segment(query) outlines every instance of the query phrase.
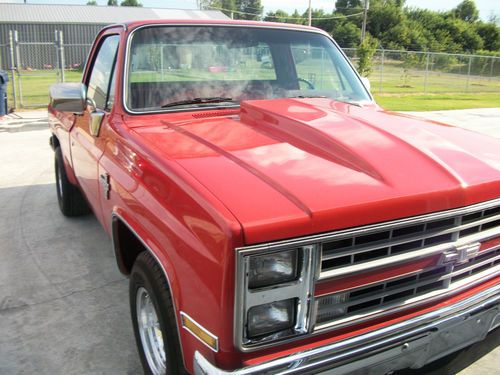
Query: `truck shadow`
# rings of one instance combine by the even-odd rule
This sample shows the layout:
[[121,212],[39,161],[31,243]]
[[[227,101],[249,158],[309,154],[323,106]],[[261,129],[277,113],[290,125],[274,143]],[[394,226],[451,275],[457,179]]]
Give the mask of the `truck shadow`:
[[[458,374],[465,369],[472,365],[483,357],[497,348],[500,342],[500,328],[496,328],[482,341],[457,352],[449,355],[428,365],[416,370],[404,370],[400,371],[395,375],[420,375],[424,374],[429,375],[451,375]],[[497,369],[498,363],[493,359],[490,360],[490,365],[485,368],[481,367],[480,373],[494,373],[499,370]],[[471,368],[463,374],[472,374],[475,370]],[[487,372],[489,368],[492,372]]]

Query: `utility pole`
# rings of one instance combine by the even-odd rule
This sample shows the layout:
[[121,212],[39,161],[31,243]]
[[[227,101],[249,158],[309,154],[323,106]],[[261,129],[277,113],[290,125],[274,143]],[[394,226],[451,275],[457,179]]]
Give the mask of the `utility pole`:
[[308,18],[308,25],[311,26],[312,17],[312,13],[311,0],[309,0]]
[[361,36],[361,42],[362,44],[365,38],[366,32],[367,14],[369,6],[369,0],[365,0],[364,3],[364,10],[362,27]]

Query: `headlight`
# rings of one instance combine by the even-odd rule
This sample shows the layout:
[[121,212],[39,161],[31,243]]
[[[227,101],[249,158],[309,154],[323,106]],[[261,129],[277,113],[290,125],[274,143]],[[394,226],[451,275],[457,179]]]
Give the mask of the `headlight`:
[[315,306],[314,291],[315,279],[318,274],[321,248],[315,244],[284,248],[279,246],[269,247],[265,244],[237,249],[236,291],[235,300],[235,343],[243,351],[265,346],[297,336],[306,334],[312,331],[311,312]]
[[249,276],[248,287],[252,289],[284,283],[296,279],[297,275],[297,263],[298,253],[297,249],[287,251],[261,255],[251,256],[249,262]]
[[248,337],[253,338],[267,334],[285,330],[293,327],[294,323],[296,300],[294,299],[284,300],[251,307],[248,312]]

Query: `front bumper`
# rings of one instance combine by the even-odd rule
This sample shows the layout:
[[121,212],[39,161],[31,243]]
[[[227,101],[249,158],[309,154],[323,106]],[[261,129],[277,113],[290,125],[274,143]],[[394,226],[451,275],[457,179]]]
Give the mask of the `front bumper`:
[[198,352],[194,354],[194,374],[200,375],[294,374],[383,374],[405,368],[419,368],[429,363],[481,340],[491,331],[500,326],[500,284],[490,288],[459,302],[387,327],[345,340],[283,357],[259,364],[232,371],[226,371],[216,368]]

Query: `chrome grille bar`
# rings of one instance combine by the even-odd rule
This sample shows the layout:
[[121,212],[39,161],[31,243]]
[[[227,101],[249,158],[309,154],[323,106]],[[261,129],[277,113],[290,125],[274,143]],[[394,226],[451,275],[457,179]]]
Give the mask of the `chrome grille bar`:
[[477,282],[496,275],[500,272],[500,244],[487,251],[479,253],[476,257],[470,259],[467,263],[456,265],[445,265],[431,268],[408,276],[398,277],[345,292],[316,297],[316,325],[315,330],[319,330],[339,324],[344,324],[352,319],[358,322],[383,310],[394,308],[394,303],[405,304],[411,302],[425,301],[432,297],[451,293],[467,286],[472,286]]
[[[493,245],[488,249],[480,249],[480,244],[500,236],[500,202],[496,199],[495,204],[472,206],[468,208],[443,212],[425,216],[426,220],[419,217],[405,221],[392,222],[378,228],[358,228],[321,242],[322,254],[318,280],[334,279],[339,283],[348,276],[358,275],[360,283],[348,282],[345,288],[334,293],[317,296],[315,303],[315,331],[364,321],[390,312],[451,294],[500,274],[500,244]],[[408,265],[420,259],[434,259],[434,265],[397,276],[397,265]],[[363,283],[363,276],[378,269],[392,269],[392,276],[383,280]]]
[[[323,251],[322,260],[328,260],[338,258],[347,255],[353,255],[378,249],[385,246],[391,248],[395,246],[411,242],[425,240],[426,238],[440,236],[447,234],[450,234],[475,227],[485,223],[489,223],[493,221],[500,220],[500,214],[490,218],[483,219],[477,222],[465,224],[445,230],[437,231],[433,231],[424,234],[413,236],[404,236],[394,239],[392,235],[393,230],[389,231],[391,234],[391,238],[389,242],[385,241],[378,241],[365,246],[350,246],[335,252],[331,251],[327,252]],[[354,240],[354,237],[348,237],[347,240]],[[391,253],[389,250],[389,256]]]
[[[493,209],[479,210],[471,214],[451,216],[443,219],[388,229],[368,234],[360,231],[359,235],[353,235],[336,238],[333,242],[322,242],[322,251],[320,279],[343,276],[349,274],[356,273],[414,260],[440,253],[471,242],[481,242],[500,235],[500,206]],[[356,245],[362,242],[367,242],[371,238],[376,241]],[[472,220],[471,215],[477,216],[478,220]],[[474,228],[474,233],[464,232]],[[437,226],[445,229],[436,230]],[[405,235],[399,236],[400,232]]]

